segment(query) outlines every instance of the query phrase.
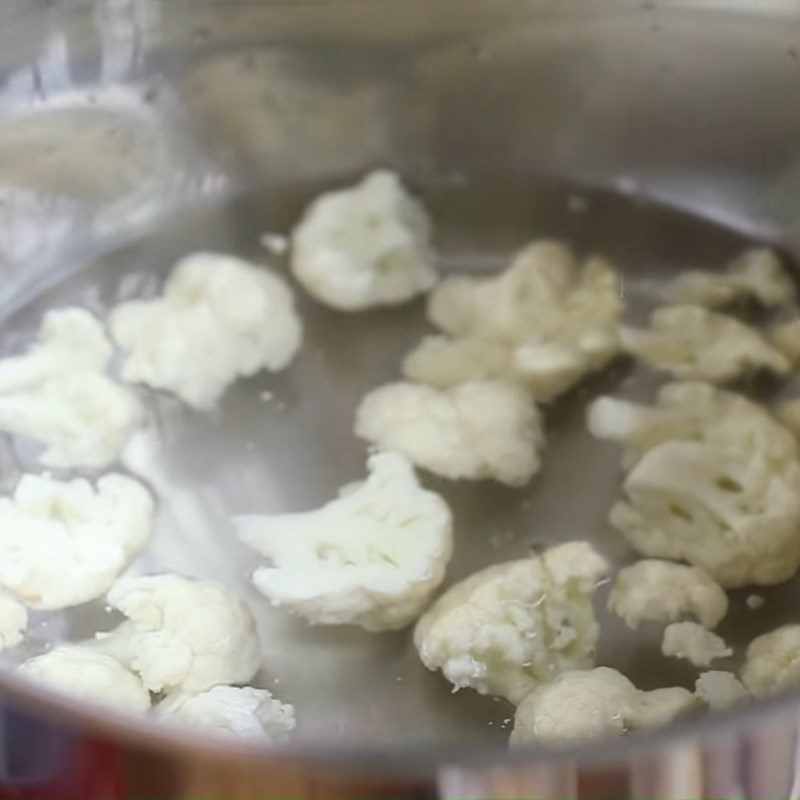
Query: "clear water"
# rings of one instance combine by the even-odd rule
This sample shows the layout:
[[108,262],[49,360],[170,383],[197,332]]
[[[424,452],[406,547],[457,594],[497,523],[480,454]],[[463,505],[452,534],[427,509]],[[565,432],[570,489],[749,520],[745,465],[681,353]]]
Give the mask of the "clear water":
[[[329,499],[341,485],[364,475],[365,446],[351,434],[354,408],[366,390],[399,376],[400,359],[428,329],[422,300],[397,309],[351,315],[338,313],[311,302],[297,291],[306,331],[303,351],[286,372],[237,382],[213,413],[195,413],[167,395],[141,392],[166,445],[154,488],[170,489],[161,502],[157,532],[149,549],[133,566],[134,572],[175,571],[221,580],[241,591],[258,619],[265,665],[257,681],[297,707],[299,738],[353,743],[438,743],[480,739],[503,747],[513,710],[507,703],[468,691],[452,694],[448,682],[420,666],[407,631],[376,635],[357,630],[313,628],[270,607],[247,583],[256,559],[233,537],[230,514],[311,509]],[[410,174],[409,180],[424,198],[436,222],[442,269],[486,272],[503,267],[515,249],[534,237],[555,236],[569,240],[582,252],[601,251],[622,270],[629,320],[641,320],[652,303],[652,288],[664,277],[683,267],[720,265],[747,242],[738,233],[628,195],[589,191],[562,183],[459,174],[436,178]],[[455,513],[456,550],[446,580],[452,582],[479,568],[573,538],[588,538],[617,565],[633,560],[633,554],[604,521],[621,482],[617,447],[592,440],[584,428],[585,405],[601,392],[642,399],[651,399],[660,378],[622,359],[546,411],[548,444],[542,472],[526,487],[514,490],[487,483],[454,483],[424,475],[425,484],[442,493]],[[157,293],[162,277],[178,257],[197,249],[219,250],[258,260],[286,273],[286,262],[258,246],[263,231],[285,232],[320,185],[301,184],[260,191],[170,213],[81,265],[78,259],[60,264],[67,277],[33,293],[18,309],[20,293],[9,293],[0,338],[4,352],[16,351],[33,334],[44,309],[71,304],[84,306],[101,315],[121,299]],[[658,626],[632,633],[604,610],[605,586],[596,600],[602,627],[598,663],[620,668],[642,687],[694,683],[695,670],[660,656]],[[720,669],[732,666],[752,636],[796,617],[796,581],[759,592],[767,601],[758,611],[745,606],[747,591],[733,592],[731,610],[719,631],[737,651]],[[31,642],[5,660],[17,660],[60,638],[78,639],[113,624],[101,601],[63,614],[35,614]],[[2,486],[11,487],[20,470],[36,466],[28,444],[9,440],[0,447]]]

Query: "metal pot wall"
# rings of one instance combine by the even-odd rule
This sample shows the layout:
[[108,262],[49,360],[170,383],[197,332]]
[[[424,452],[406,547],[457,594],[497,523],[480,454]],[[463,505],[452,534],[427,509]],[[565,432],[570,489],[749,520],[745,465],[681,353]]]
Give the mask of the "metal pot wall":
[[[742,235],[771,241],[793,255],[800,250],[800,6],[787,0],[620,2],[601,0],[353,0],[260,2],[236,0],[4,0],[0,13],[0,313],[9,314],[64,277],[117,251],[141,258],[143,241],[159,230],[156,247],[169,250],[171,237],[193,235],[198,242],[267,219],[272,230],[286,231],[313,190],[383,163],[439,191],[440,213],[472,222],[444,231],[446,258],[467,263],[475,244],[471,233],[487,215],[495,222],[485,250],[503,251],[528,218],[554,219],[554,205],[575,191],[612,192],[633,207],[655,202]],[[8,702],[41,722],[6,722],[6,796],[267,797],[795,797],[799,697],[793,695],[639,737],[578,750],[507,753],[501,740],[426,739],[410,726],[388,745],[357,734],[371,712],[358,687],[341,688],[353,705],[347,737],[275,748],[184,734],[44,693],[2,668],[0,688]],[[658,269],[670,269],[690,252],[714,251],[716,239],[685,243],[692,226],[626,222],[609,199],[608,214],[595,217],[589,235],[603,242],[625,234],[627,246],[668,254]],[[27,752],[53,740],[50,775],[22,772],[10,744]],[[789,620],[797,587],[789,587],[775,620]],[[453,200],[465,180],[487,191]],[[89,623],[77,617],[69,621],[73,633]],[[163,234],[162,220],[180,221]],[[223,203],[232,212],[212,214]]]

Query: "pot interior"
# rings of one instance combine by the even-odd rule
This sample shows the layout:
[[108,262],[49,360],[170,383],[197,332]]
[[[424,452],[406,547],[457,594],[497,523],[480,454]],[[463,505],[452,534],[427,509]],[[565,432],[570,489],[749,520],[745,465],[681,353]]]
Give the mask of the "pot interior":
[[[432,212],[442,271],[488,273],[503,267],[516,249],[535,237],[564,237],[582,253],[602,252],[622,270],[629,321],[641,321],[654,303],[654,287],[681,268],[718,266],[753,241],[775,244],[790,260],[797,251],[800,63],[791,53],[797,18],[689,4],[660,5],[478,2],[338,3],[304,4],[172,2],[76,4],[72,11],[40,9],[12,20],[0,89],[0,316],[1,352],[15,353],[30,339],[46,309],[75,304],[103,315],[121,299],[155,295],[174,261],[201,248],[252,258],[288,275],[287,263],[258,244],[263,232],[286,233],[310,198],[380,165],[396,168]],[[364,473],[365,446],[351,434],[355,405],[369,388],[399,377],[400,358],[429,330],[421,301],[393,310],[346,315],[318,306],[295,288],[305,327],[305,345],[288,371],[236,382],[213,413],[195,413],[164,393],[139,392],[165,444],[158,526],[153,542],[131,572],[173,571],[224,581],[247,599],[258,621],[265,665],[256,682],[297,707],[299,741],[351,744],[450,744],[476,740],[504,748],[514,710],[504,701],[460,691],[421,666],[407,631],[389,634],[310,627],[270,606],[248,584],[256,559],[234,538],[230,514],[314,509]],[[546,410],[548,445],[542,472],[522,490],[424,477],[424,484],[443,494],[454,512],[456,544],[448,584],[484,566],[575,538],[588,538],[618,566],[635,556],[605,521],[621,479],[618,447],[592,440],[583,424],[587,402],[602,392],[649,401],[659,382],[652,372],[622,359]],[[597,662],[620,669],[642,688],[693,684],[697,671],[660,655],[658,625],[632,632],[606,611],[604,586],[596,601],[602,630]],[[758,591],[767,603],[751,611],[745,590],[731,593],[731,610],[719,630],[737,654],[716,668],[733,669],[751,637],[797,617],[798,580]],[[79,639],[116,624],[101,600],[63,613],[34,613],[29,643],[1,657],[7,668],[56,641]],[[35,450],[19,439],[0,439],[0,482],[10,490],[22,471],[36,471]],[[798,393],[797,379],[780,387],[758,383],[745,389],[767,400]]]

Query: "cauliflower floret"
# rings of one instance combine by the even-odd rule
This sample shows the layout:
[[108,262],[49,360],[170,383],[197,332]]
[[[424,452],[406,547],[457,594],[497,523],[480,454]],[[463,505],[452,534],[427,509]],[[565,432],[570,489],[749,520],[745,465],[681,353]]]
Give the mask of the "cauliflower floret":
[[534,403],[521,387],[500,381],[467,382],[444,391],[413,383],[397,382],[374,389],[363,398],[356,413],[355,434],[382,449],[399,452],[418,466],[448,478],[473,480],[492,479],[513,486],[523,486],[540,468],[539,452],[544,442],[541,417]]
[[693,622],[676,622],[667,626],[663,635],[661,650],[663,655],[669,657],[675,657],[687,660],[695,666],[708,667],[713,660],[729,657],[734,652],[726,644],[722,638],[701,625]]
[[292,272],[313,298],[327,305],[343,311],[357,311],[376,306],[400,304],[430,289],[436,281],[435,256],[431,243],[431,224],[423,205],[404,188],[396,173],[379,169],[369,174],[353,187],[325,193],[313,201],[292,233]]
[[728,264],[724,272],[693,270],[684,271],[666,284],[662,292],[662,299],[669,304],[693,304],[714,308],[727,305],[740,298],[753,297],[766,307],[773,307],[793,303],[795,296],[795,285],[780,259],[772,250],[765,248],[755,248],[746,250]]
[[641,555],[687,561],[703,569],[725,589],[749,584],[772,585],[792,576],[800,563],[800,465],[797,440],[764,409],[740,396],[702,384],[680,382],[662,387],[655,409],[605,397],[597,399],[588,410],[588,427],[595,436],[625,443],[624,465],[635,465],[622,485],[627,499],[613,506],[610,519]]
[[698,709],[699,702],[689,691],[676,687],[644,691],[637,689],[629,679],[617,671],[607,667],[598,667],[592,670],[563,672],[552,681],[536,688],[519,704],[514,717],[514,727],[510,737],[510,745],[517,746],[537,742],[557,742],[627,734],[644,728],[663,725]]
[[732,449],[691,442],[674,441],[661,444],[642,458],[625,480],[623,486],[626,499],[614,504],[609,520],[643,556],[684,560],[703,569],[724,588],[735,588],[750,584],[773,585],[792,577],[800,564],[800,465],[796,462],[778,469],[757,452],[747,455]]
[[439,388],[449,388],[473,380],[484,380],[496,378],[513,377],[512,352],[506,345],[494,341],[472,337],[453,338],[440,335],[425,336],[416,348],[406,355],[402,366],[403,374],[408,380]]
[[656,559],[643,559],[621,570],[617,575],[608,598],[608,608],[625,621],[628,626],[635,629],[641,621],[674,622],[687,613],[693,614],[706,628],[714,628],[727,613],[728,601],[725,591],[703,571],[697,568]]
[[249,687],[236,687],[225,685],[218,685],[206,691],[192,696],[183,696],[165,701],[155,708],[158,718],[195,728],[206,729],[219,734],[272,741],[283,741],[295,727],[295,713],[292,705],[280,703],[268,690]]
[[750,694],[733,673],[725,671],[711,670],[702,673],[695,682],[695,696],[704,703],[710,710],[715,711],[723,710],[739,704],[750,699]]
[[800,438],[800,399],[796,399],[784,403],[778,408],[777,413],[778,419],[798,438]]
[[593,436],[625,444],[623,466],[630,468],[647,452],[663,443],[674,440],[702,442],[716,447],[729,447],[743,453],[760,453],[773,465],[782,466],[797,460],[800,450],[794,437],[761,406],[737,394],[700,383],[678,382],[665,385],[659,392],[656,407],[643,406],[611,397],[600,397],[590,405],[587,415],[587,425]]
[[748,647],[740,674],[742,682],[754,696],[759,697],[776,693],[783,689],[800,685],[800,624],[787,624],[754,639]]
[[46,448],[39,458],[42,464],[56,468],[81,467],[97,469],[107,466],[116,460],[141,420],[141,406],[132,394],[103,375],[89,372],[76,372],[55,376],[34,388],[0,396],[0,429],[35,439],[45,444]]
[[195,253],[177,262],[165,284],[162,296],[151,300],[137,300],[120,304],[111,313],[108,323],[117,345],[129,352],[122,368],[122,379],[173,392],[194,408],[210,408],[237,377],[250,376],[264,369],[279,371],[287,366],[299,349],[302,335],[301,322],[295,311],[291,290],[283,279],[260,267],[234,257],[210,253]]
[[543,240],[529,244],[517,254],[509,268],[500,274],[487,278],[458,276],[444,279],[430,295],[429,315],[434,324],[447,333],[458,336],[470,336],[516,345],[529,341],[552,341],[564,344],[573,343],[578,351],[585,350],[591,359],[605,360],[616,352],[616,327],[623,308],[619,287],[619,278],[605,259],[590,257],[580,270],[571,249],[558,241]]
[[62,646],[24,662],[19,669],[28,678],[58,692],[70,695],[80,700],[141,712],[148,710],[151,704],[150,695],[140,679],[115,659],[110,656],[76,646]]
[[126,577],[117,581],[108,593],[108,603],[128,618],[109,634],[99,634],[91,646],[97,651],[111,655],[140,675],[146,687],[155,692],[178,690],[186,694],[201,692],[217,684],[248,682],[260,667],[260,649],[253,619],[246,605],[227,589],[213,583],[191,579],[172,574]]
[[551,680],[563,670],[592,667],[598,632],[592,602],[592,593],[598,581],[607,574],[608,564],[587,542],[574,541],[551,548],[538,557],[518,560],[491,566],[454,585],[439,598],[419,620],[414,633],[414,642],[426,667],[431,670],[440,669],[455,688],[472,687],[482,694],[501,695],[516,704],[538,684]]
[[0,583],[33,608],[53,610],[77,605],[102,596],[146,544],[151,534],[153,511],[153,501],[148,491],[136,480],[119,474],[110,474],[100,478],[95,488],[85,479],[59,481],[52,478],[27,474],[22,476],[12,497],[0,497]]
[[22,641],[24,632],[28,623],[27,609],[15,599],[5,594],[0,594],[0,650],[14,647]]
[[619,350],[617,326],[623,309],[618,277],[609,263],[599,258],[589,258],[580,270],[572,252],[560,242],[538,241],[523,249],[504,273],[490,278],[452,277],[443,281],[431,294],[428,313],[433,322],[452,337],[428,337],[407,358],[403,366],[407,378],[445,388],[466,380],[500,377],[512,379],[526,385],[538,400],[547,401],[568,389],[589,372],[603,368]]
[[620,336],[623,349],[653,366],[667,371],[677,378],[725,383],[758,369],[768,369],[779,374],[787,374],[791,364],[784,354],[753,328],[731,317],[708,310],[699,306],[681,305],[656,309],[651,316],[649,330],[620,326]]
[[770,330],[768,334],[770,340],[784,355],[790,362],[793,366],[800,363],[800,318],[795,317],[794,319],[777,325]]
[[421,488],[408,461],[401,455],[387,452],[374,455],[368,461],[369,476],[365,482],[345,487],[339,497],[314,512],[268,516],[246,516],[235,518],[239,537],[269,560],[270,565],[258,567],[253,576],[254,585],[276,606],[283,606],[314,624],[356,624],[372,632],[405,627],[419,615],[442,580],[452,551],[452,526],[450,510],[439,495]]
[[140,407],[134,396],[102,374],[110,359],[112,350],[100,324],[92,315],[82,309],[69,308],[50,312],[44,316],[36,342],[27,354],[0,360],[0,429],[33,438],[47,445],[39,460],[47,466],[101,468],[114,461],[140,420]]
[[576,354],[571,346],[550,342],[527,342],[514,348],[492,341],[471,337],[427,336],[405,357],[403,364],[403,374],[410,380],[442,388],[448,388],[470,380],[500,378],[518,383],[530,389],[537,400],[548,401],[567,390],[582,378],[588,370],[584,359]]
[[100,373],[104,371],[112,355],[112,348],[99,321],[90,313],[80,308],[65,308],[47,312],[44,316],[35,342],[26,354],[0,359],[0,395],[32,388],[55,376],[82,370]]

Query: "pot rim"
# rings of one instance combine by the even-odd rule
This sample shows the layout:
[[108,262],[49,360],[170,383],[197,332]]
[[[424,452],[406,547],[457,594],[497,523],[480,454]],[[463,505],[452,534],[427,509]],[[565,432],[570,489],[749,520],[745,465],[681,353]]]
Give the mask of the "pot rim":
[[199,756],[226,761],[258,760],[262,763],[301,764],[336,770],[356,770],[362,774],[428,777],[443,768],[456,767],[475,769],[497,767],[532,766],[546,763],[548,767],[569,763],[615,765],[668,746],[702,742],[732,736],[782,717],[796,715],[800,700],[800,688],[757,700],[745,705],[684,720],[659,728],[641,731],[630,737],[614,738],[555,747],[536,745],[508,748],[492,742],[478,741],[450,745],[430,742],[363,744],[332,742],[299,742],[273,743],[202,732],[188,726],[173,724],[99,704],[85,704],[78,699],[41,685],[23,675],[6,668],[0,668],[0,692],[14,707],[41,718],[95,735],[144,750]]

